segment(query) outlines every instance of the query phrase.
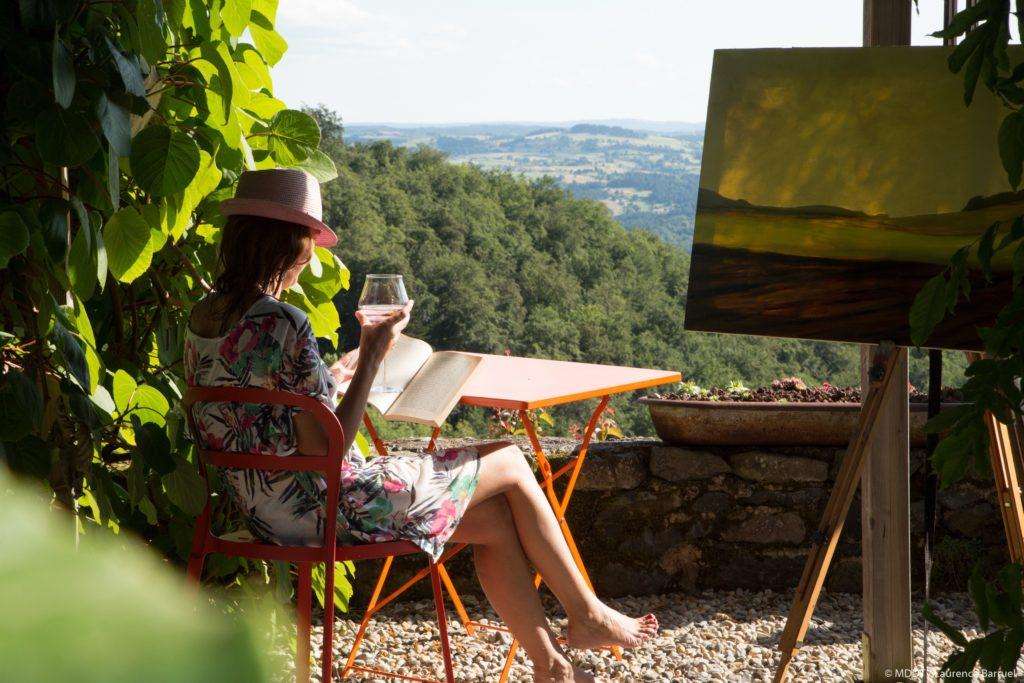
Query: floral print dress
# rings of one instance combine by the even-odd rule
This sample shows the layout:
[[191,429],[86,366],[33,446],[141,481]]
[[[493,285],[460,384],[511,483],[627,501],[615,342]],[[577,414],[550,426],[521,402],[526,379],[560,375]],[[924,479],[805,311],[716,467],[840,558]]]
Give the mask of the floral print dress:
[[[367,460],[354,445],[343,463],[337,534],[342,543],[409,540],[437,560],[466,510],[478,480],[479,456],[475,446],[456,448],[425,454],[392,454]],[[302,311],[267,295],[257,300],[226,335],[210,338],[186,332],[184,363],[189,386],[256,387],[315,396],[333,409],[338,396],[335,380],[321,358],[308,319]],[[231,498],[239,505],[252,534],[261,541],[275,544],[316,546],[321,543],[325,521],[326,483],[318,473],[228,469],[223,472]],[[203,448],[285,456],[297,452],[292,417],[297,410],[291,407],[233,403],[198,403],[192,408],[197,432],[193,437]]]

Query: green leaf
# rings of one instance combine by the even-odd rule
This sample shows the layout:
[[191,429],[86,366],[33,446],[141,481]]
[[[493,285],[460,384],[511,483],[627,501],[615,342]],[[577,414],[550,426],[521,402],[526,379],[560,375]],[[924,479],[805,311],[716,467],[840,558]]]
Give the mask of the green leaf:
[[207,496],[205,483],[193,464],[182,458],[174,458],[175,468],[169,474],[165,474],[161,479],[166,494],[169,500],[189,515],[198,516],[202,511],[205,505]]
[[42,398],[34,382],[26,375],[19,370],[10,370],[0,378],[0,439],[7,441],[16,441],[28,435],[39,425],[42,415]]
[[47,443],[37,436],[31,434],[16,441],[8,441],[0,444],[0,462],[6,461],[9,468],[15,472],[38,479],[45,479],[50,473],[52,467],[54,450]]
[[168,400],[157,388],[144,384],[137,387],[132,398],[127,406],[134,417],[138,418],[142,424],[151,423],[163,426],[166,422],[165,418],[170,408]]
[[145,88],[143,76],[140,66],[135,58],[130,59],[120,52],[116,46],[110,41],[109,37],[104,36],[108,48],[115,62],[115,65],[121,77],[127,92],[139,97],[145,97],[147,93]]
[[90,369],[87,361],[84,342],[72,331],[73,322],[68,319],[63,308],[56,308],[57,318],[53,325],[51,337],[59,355],[63,360],[65,370],[69,373],[70,377],[87,395],[93,391],[90,382]]
[[76,84],[76,80],[73,62],[70,54],[55,31],[52,58],[53,84],[55,99],[58,104],[65,109],[69,107],[73,99]]
[[993,275],[991,262],[994,252],[994,247],[995,239],[1000,223],[996,222],[991,225],[982,236],[978,248],[978,258],[984,275],[987,281],[991,283]]
[[304,112],[287,109],[277,113],[266,128],[255,133],[266,138],[266,147],[276,162],[283,166],[294,166],[305,160],[320,143],[320,131],[316,120]]
[[935,613],[930,602],[926,601],[922,607],[922,615],[933,625],[943,633],[955,644],[961,647],[965,647],[968,643],[966,637],[958,630],[953,627]]
[[130,374],[122,369],[115,371],[112,384],[113,388],[113,399],[118,412],[123,413],[127,411],[131,400],[137,388],[137,384]]
[[1009,231],[1004,235],[997,248],[997,250],[1001,250],[1013,242],[1020,240],[1024,235],[1024,217],[1018,216],[1012,223]]
[[191,224],[192,214],[204,198],[216,189],[222,178],[222,173],[217,167],[214,159],[205,150],[200,150],[200,164],[198,172],[183,192],[178,195],[166,198],[161,206],[161,225],[165,232],[175,241],[180,238]]
[[1001,160],[1011,186],[1015,189],[1021,184],[1022,169],[1024,165],[1024,136],[1022,136],[1022,128],[1024,128],[1024,115],[1020,112],[1013,112],[1004,117],[998,132],[998,146]]
[[1001,586],[1009,603],[1009,609],[1014,612],[1020,612],[1022,608],[1022,599],[1024,599],[1024,595],[1022,595],[1022,572],[1021,565],[1015,563],[1007,565],[1000,570],[998,577]]
[[77,231],[68,254],[68,275],[74,292],[81,300],[88,300],[95,290],[97,279],[96,251],[89,236],[90,228],[85,226]]
[[198,171],[200,162],[199,148],[193,139],[186,134],[163,125],[150,125],[134,137],[131,152],[131,168],[137,182],[146,191],[159,196],[164,196],[180,192],[192,181]]
[[1016,288],[1024,278],[1024,242],[1022,242],[1015,251],[1012,258],[1013,282],[1013,287]]
[[986,586],[984,578],[982,574],[981,563],[976,563],[970,576],[968,584],[968,591],[972,600],[979,624],[982,631],[987,631],[990,623],[988,602],[986,594]]
[[943,275],[939,274],[930,279],[916,296],[910,311],[910,317],[911,337],[914,344],[920,347],[929,338],[936,325],[944,319],[947,308],[947,290],[946,281]]
[[38,152],[43,161],[57,166],[77,166],[89,160],[99,148],[99,142],[85,117],[75,112],[55,108],[41,111],[35,120],[35,139]]
[[221,16],[225,27],[232,36],[240,36],[245,29],[249,21],[251,9],[251,0],[224,0],[224,4],[221,10]]
[[968,61],[964,73],[964,104],[969,107],[972,102],[977,83],[985,57],[986,53],[985,49],[978,49],[971,57]]
[[108,192],[110,197],[111,205],[114,211],[119,210],[120,198],[120,164],[118,155],[111,145],[108,147],[107,162],[107,174]]
[[287,42],[274,29],[272,20],[254,6],[250,18],[249,31],[259,51],[268,65],[273,66],[277,64],[287,49]]
[[296,167],[305,170],[315,177],[321,183],[325,183],[335,179],[338,175],[337,169],[333,160],[321,150],[317,149],[311,149],[309,157],[296,165]]
[[136,9],[138,32],[139,48],[142,55],[149,64],[154,64],[166,55],[167,47],[162,26],[163,9],[160,5],[160,0],[139,0]]
[[27,227],[17,212],[12,210],[0,212],[0,269],[6,268],[10,259],[26,250],[29,243],[29,233]]
[[164,244],[165,236],[157,230],[153,230],[134,207],[125,207],[112,215],[103,229],[103,235],[110,271],[117,280],[128,283],[133,281],[143,274],[150,266],[153,254]]
[[932,418],[925,424],[924,428],[925,434],[940,434],[946,432],[951,428],[961,419],[970,414],[974,413],[976,409],[973,405],[961,405],[947,408],[943,408],[939,414]]
[[101,378],[102,363],[98,353],[94,332],[87,312],[81,301],[76,296],[73,301],[73,321],[78,335],[84,344],[84,352],[89,378],[88,386],[91,394],[98,386]]
[[[344,612],[348,612],[349,601],[353,593],[353,587],[350,579],[352,575],[351,564],[343,562],[335,562],[334,604],[338,610]],[[313,567],[311,579],[311,588],[319,604],[323,607],[325,603],[326,580],[324,564],[317,564]]]
[[160,475],[168,475],[176,469],[176,464],[171,452],[171,446],[164,429],[160,426],[153,423],[144,424],[133,418],[132,423],[138,451],[148,465]]
[[199,47],[202,58],[214,66],[218,75],[219,83],[218,93],[223,98],[223,117],[226,125],[229,121],[229,117],[234,102],[236,82],[243,82],[239,74],[234,70],[234,63],[227,46],[222,42],[218,41],[211,43],[204,43]]
[[239,44],[235,52],[236,68],[247,88],[251,91],[265,89],[269,92],[273,92],[273,85],[271,76],[268,66],[258,51],[248,44]]
[[311,268],[303,269],[299,279],[303,291],[311,301],[320,302],[330,302],[338,292],[349,287],[349,271],[339,258],[328,249],[321,247],[316,247],[314,253],[320,265],[320,276],[315,275]]
[[983,0],[955,14],[947,27],[941,31],[937,31],[931,34],[934,37],[956,37],[969,30],[971,26],[983,18],[988,13],[988,0]]
[[982,645],[979,657],[979,663],[982,668],[989,671],[997,671],[1003,658],[1003,652],[1005,631],[996,631],[985,636],[982,641]]
[[110,100],[102,91],[98,98],[96,108],[101,127],[106,138],[118,156],[129,156],[131,149],[131,129],[129,112],[118,104]]

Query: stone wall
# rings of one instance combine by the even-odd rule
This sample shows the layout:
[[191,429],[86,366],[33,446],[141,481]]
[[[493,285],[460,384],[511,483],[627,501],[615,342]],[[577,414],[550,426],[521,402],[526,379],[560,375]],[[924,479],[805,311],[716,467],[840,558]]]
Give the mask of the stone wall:
[[[566,515],[599,594],[612,596],[710,588],[794,589],[801,573],[811,534],[816,528],[845,449],[829,447],[750,448],[746,447],[688,448],[665,446],[659,440],[643,439],[593,444]],[[971,567],[982,553],[992,553],[1005,560],[1005,541],[990,479],[967,481],[939,494],[938,537],[934,552],[933,589],[963,590]],[[855,498],[825,587],[839,591],[860,592],[860,497]],[[915,589],[922,585],[923,453],[916,450],[911,453],[912,545]],[[468,551],[448,565],[460,589],[478,593]],[[543,445],[556,468],[574,451],[575,443],[567,439],[545,439]],[[423,565],[422,558],[411,558],[396,564],[399,577]],[[375,574],[367,564],[357,577],[361,593]],[[424,447],[422,441],[408,440],[397,445],[409,451]],[[528,443],[517,443],[529,453]]]

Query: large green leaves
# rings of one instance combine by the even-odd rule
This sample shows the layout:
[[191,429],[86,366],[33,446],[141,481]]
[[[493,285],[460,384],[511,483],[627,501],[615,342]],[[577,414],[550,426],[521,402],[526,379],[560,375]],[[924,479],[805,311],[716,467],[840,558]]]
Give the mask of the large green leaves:
[[[249,29],[257,48],[263,56],[268,64],[273,66],[280,60],[287,48],[287,43],[274,28],[272,18],[267,16],[264,12],[259,10],[258,6],[253,8],[251,15]],[[276,11],[276,3],[274,5]]]
[[251,0],[225,0],[221,10],[221,17],[225,26],[233,37],[241,35],[249,22],[252,5]]
[[130,152],[131,140],[131,131],[129,114],[125,108],[110,100],[105,93],[101,93],[97,101],[97,114],[104,135],[118,156],[128,156]]
[[123,282],[132,282],[140,276],[149,268],[153,254],[164,244],[165,236],[160,232],[153,229],[134,207],[125,207],[114,214],[103,228],[103,238],[106,248],[109,269],[115,278]]
[[28,229],[18,213],[12,210],[0,212],[0,268],[5,268],[10,258],[21,253],[28,247],[29,241]]
[[33,381],[20,371],[10,370],[0,378],[0,439],[7,441],[15,441],[29,434],[38,426],[42,412],[41,396]]
[[145,190],[160,197],[183,191],[199,170],[200,158],[199,149],[194,140],[183,132],[163,125],[151,125],[140,132],[133,140],[131,152],[131,166],[137,183]]
[[302,111],[286,109],[277,113],[267,126],[262,126],[254,130],[253,138],[260,141],[277,163],[283,166],[296,166],[311,157],[320,140],[320,130],[316,120]]
[[36,143],[39,154],[43,161],[60,166],[76,166],[88,161],[98,149],[99,142],[88,120],[80,113],[55,107],[41,112],[36,119],[35,126]]
[[75,92],[76,79],[73,62],[70,54],[65,46],[58,36],[55,36],[53,44],[52,61],[53,84],[55,99],[60,106],[66,109],[70,106]]

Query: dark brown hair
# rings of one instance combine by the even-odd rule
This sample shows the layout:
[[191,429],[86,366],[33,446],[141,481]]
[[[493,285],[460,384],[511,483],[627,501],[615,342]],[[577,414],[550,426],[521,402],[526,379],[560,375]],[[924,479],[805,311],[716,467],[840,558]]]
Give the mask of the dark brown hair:
[[249,300],[268,290],[273,290],[280,286],[287,271],[293,267],[303,255],[305,239],[311,236],[311,229],[298,224],[256,216],[232,215],[228,219],[222,232],[219,253],[219,274],[215,281],[214,303],[219,316],[226,321],[245,304]]

